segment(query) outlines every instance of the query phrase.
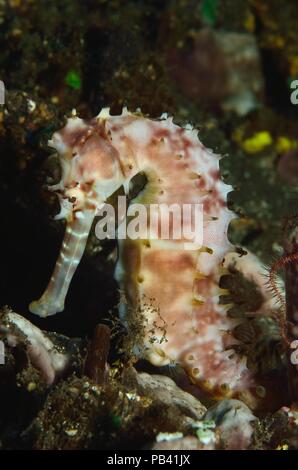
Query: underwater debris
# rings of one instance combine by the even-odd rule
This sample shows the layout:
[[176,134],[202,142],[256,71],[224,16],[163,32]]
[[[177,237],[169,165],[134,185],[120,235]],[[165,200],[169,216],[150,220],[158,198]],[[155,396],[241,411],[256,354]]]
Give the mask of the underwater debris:
[[264,417],[254,422],[254,428],[253,441],[251,447],[252,450],[298,450],[298,438],[297,403],[290,406],[284,406],[276,412],[268,414]]
[[203,420],[197,422],[193,424],[193,426],[196,430],[196,434],[198,439],[200,443],[206,446],[218,443],[218,434],[216,431],[216,425],[214,421],[210,420]]
[[272,83],[267,83],[267,87],[272,95],[272,100],[275,106],[280,106],[282,100],[287,99],[287,80],[291,77],[296,77],[298,70],[297,65],[298,49],[296,21],[297,21],[297,5],[295,1],[284,4],[278,0],[268,0],[265,6],[261,0],[252,0],[251,3],[254,9],[259,26],[258,39],[263,56],[268,60],[264,61],[269,70],[265,70],[265,74]]
[[81,78],[79,74],[75,71],[69,71],[66,76],[65,79],[65,83],[72,88],[76,90],[80,90],[82,86]]
[[[297,217],[293,217],[287,221],[285,228],[284,255],[274,262],[270,268],[268,279],[269,286],[281,306],[281,314],[278,319],[279,323],[281,336],[283,340],[285,349],[287,353],[288,379],[288,387],[291,398],[295,403],[298,398],[298,371],[297,367],[298,363],[297,355],[298,337],[298,302],[297,298],[298,262],[298,238]],[[285,273],[285,296],[284,290],[279,284],[277,277],[278,272],[283,269]]]
[[190,98],[198,100],[204,106],[221,107],[223,111],[235,112],[242,117],[259,106],[263,98],[264,92],[264,86],[261,68],[261,63],[256,41],[252,34],[217,31],[204,29],[197,32],[193,41],[192,51],[187,51],[183,48],[169,51],[169,64],[178,87],[183,94]]
[[92,339],[89,344],[84,366],[84,374],[88,377],[94,382],[99,385],[103,384],[107,375],[107,360],[109,352],[110,346],[110,330],[108,326],[103,324],[100,324],[95,327],[95,331]]
[[248,449],[252,442],[252,438],[254,430],[252,423],[257,419],[246,405],[242,402],[238,400],[223,400],[210,408],[209,408],[204,418],[205,419],[214,421],[220,433],[220,439],[221,443],[220,447],[226,450],[243,450]]
[[[42,408],[25,433],[27,439],[32,441],[34,449],[86,449],[139,448],[148,447],[158,433],[179,433],[186,435],[193,433],[192,423],[201,418],[207,410],[197,399],[179,389],[170,378],[155,376],[151,379],[150,374],[139,374],[133,369],[124,370],[120,380],[111,368],[109,378],[103,386],[98,386],[90,381],[85,376],[80,378],[73,376],[61,382],[51,389]],[[175,396],[177,401],[172,401]]]
[[150,374],[143,372],[136,373],[136,371],[132,368],[127,372],[124,380],[124,384],[130,384],[134,386],[140,395],[146,395],[154,400],[154,401],[163,402],[165,406],[175,406],[184,414],[195,420],[200,420],[207,410],[202,404],[202,403],[189,393],[179,388],[172,379],[163,375]]
[[298,399],[298,363],[296,359],[296,354],[295,347],[297,343],[298,335],[298,264],[298,227],[294,226],[288,233],[284,244],[285,252],[284,258],[288,261],[284,264],[285,274],[286,307],[286,333],[288,349],[288,377],[289,389],[292,400],[296,402]]
[[51,386],[57,379],[70,370],[75,360],[75,356],[74,349],[70,351],[65,337],[65,343],[68,347],[62,346],[61,336],[47,333],[42,331],[23,317],[5,306],[0,313],[0,334],[5,340],[11,348],[15,348],[19,345],[23,346],[31,363],[40,373],[47,386]]
[[281,178],[291,185],[296,186],[298,185],[298,149],[296,148],[287,151],[283,153],[278,163],[277,171]]
[[213,443],[205,444],[201,443],[198,438],[190,435],[191,436],[185,436],[179,439],[172,441],[167,441],[157,442],[150,448],[153,450],[210,450],[216,449]]
[[167,435],[162,434],[152,448],[162,450],[220,450],[247,450],[253,443],[255,428],[255,424],[258,420],[244,403],[238,400],[232,400],[224,399],[209,408],[202,420],[192,422],[192,426],[196,433],[197,442],[192,436],[182,436],[178,438],[178,433]]
[[183,434],[179,432],[175,432],[177,433],[159,433],[156,437],[156,442],[164,442],[162,441],[170,442],[174,440],[181,439],[183,436]]

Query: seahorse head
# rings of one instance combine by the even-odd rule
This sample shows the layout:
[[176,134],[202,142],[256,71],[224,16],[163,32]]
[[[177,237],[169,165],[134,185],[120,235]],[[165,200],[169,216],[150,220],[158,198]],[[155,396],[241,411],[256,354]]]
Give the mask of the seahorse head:
[[91,209],[95,210],[125,182],[126,177],[122,169],[118,152],[112,144],[104,125],[104,120],[99,116],[93,120],[85,121],[77,117],[68,118],[66,126],[53,134],[52,140],[49,141],[49,146],[55,149],[58,153],[61,165],[62,177],[60,183],[51,188],[59,195],[61,205],[61,211],[56,218],[69,218],[75,212]]

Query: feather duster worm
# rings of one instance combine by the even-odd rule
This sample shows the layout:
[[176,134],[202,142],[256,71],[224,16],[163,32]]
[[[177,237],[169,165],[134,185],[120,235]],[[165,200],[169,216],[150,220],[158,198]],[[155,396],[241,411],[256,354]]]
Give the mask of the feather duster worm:
[[132,202],[147,206],[151,204],[203,204],[203,243],[200,248],[185,250],[185,240],[168,240],[157,238],[119,239],[119,256],[115,276],[128,301],[120,306],[120,315],[124,321],[129,309],[141,311],[144,319],[144,337],[141,345],[136,344],[142,356],[155,365],[181,364],[194,382],[215,395],[228,394],[232,395],[253,385],[253,378],[246,366],[246,359],[238,355],[233,349],[234,340],[231,333],[237,322],[227,316],[227,306],[219,304],[219,297],[223,292],[219,287],[219,279],[231,262],[260,286],[264,299],[263,311],[271,307],[261,274],[262,269],[257,259],[252,254],[240,259],[227,238],[228,225],[235,216],[227,207],[227,193],[232,189],[220,179],[219,166],[220,157],[204,147],[195,131],[189,126],[183,128],[174,124],[172,118],[163,115],[159,120],[149,119],[139,114],[133,114],[124,109],[120,116],[111,116],[108,109],[103,109],[97,117],[87,122],[74,116],[68,120],[66,126],[55,134],[49,143],[59,154],[62,170],[62,180],[55,188],[61,200],[61,217],[67,217],[66,234],[56,266],[47,289],[41,298],[30,305],[31,312],[43,317],[62,311],[69,284],[83,253],[93,218],[97,211],[111,195],[123,185],[126,191],[132,178],[140,173],[144,173],[148,183]]

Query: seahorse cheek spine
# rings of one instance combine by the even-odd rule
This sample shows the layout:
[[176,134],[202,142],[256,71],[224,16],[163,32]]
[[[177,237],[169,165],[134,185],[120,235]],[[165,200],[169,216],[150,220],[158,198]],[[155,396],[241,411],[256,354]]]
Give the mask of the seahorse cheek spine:
[[235,321],[227,318],[226,307],[219,304],[219,278],[223,271],[222,259],[233,249],[227,237],[228,226],[234,214],[227,209],[226,196],[232,188],[221,181],[219,173],[219,157],[205,148],[199,140],[195,130],[179,127],[169,118],[154,121],[125,111],[119,116],[111,116],[105,108],[96,118],[88,122],[75,118],[69,119],[65,128],[55,134],[50,144],[58,151],[61,159],[62,179],[58,187],[62,203],[61,216],[66,216],[68,220],[66,235],[56,267],[48,287],[41,299],[31,304],[30,309],[41,316],[51,315],[64,309],[64,301],[70,281],[83,253],[93,218],[98,207],[121,186],[128,190],[129,182],[137,173],[144,172],[148,181],[145,187],[132,202],[149,206],[153,204],[203,204],[203,247],[195,250],[185,250],[183,240],[142,239],[138,240],[119,239],[119,258],[116,269],[116,278],[126,295],[128,306],[120,305],[120,313],[125,317],[127,308],[140,310],[143,314],[145,335],[140,347],[141,353],[155,365],[180,364],[187,370],[192,380],[213,393],[226,394],[245,389],[252,383],[252,378],[246,367],[246,361],[229,348],[232,342],[229,332],[235,325]]

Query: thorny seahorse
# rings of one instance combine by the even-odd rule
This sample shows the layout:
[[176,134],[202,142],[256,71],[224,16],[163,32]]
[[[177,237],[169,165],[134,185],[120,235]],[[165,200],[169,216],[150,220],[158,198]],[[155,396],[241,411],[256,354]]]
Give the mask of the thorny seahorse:
[[173,123],[173,119],[164,115],[155,120],[147,118],[139,113],[132,114],[124,108],[120,116],[111,116],[107,107],[93,120],[86,121],[74,116],[68,119],[66,126],[54,134],[49,144],[59,153],[62,171],[62,180],[54,188],[60,197],[61,205],[60,217],[67,217],[67,228],[61,251],[47,289],[40,299],[31,303],[30,311],[42,317],[63,311],[65,298],[73,275],[82,257],[92,222],[98,208],[123,185],[126,191],[131,180],[139,173],[144,173],[148,182],[132,202],[142,204],[203,204],[203,244],[200,249],[185,250],[184,240],[147,239],[118,239],[119,253],[115,276],[125,294],[127,303],[120,306],[120,315],[125,318],[125,309],[132,308],[143,312],[145,335],[140,353],[154,365],[161,366],[178,363],[186,370],[192,381],[215,396],[236,395],[254,386],[253,374],[247,369],[245,358],[234,351],[233,346],[236,342],[231,333],[237,322],[227,316],[227,306],[219,304],[219,296],[223,293],[219,286],[219,279],[231,262],[236,264],[237,268],[256,283],[263,294],[262,313],[271,311],[272,303],[267,293],[262,275],[262,267],[254,255],[239,256],[227,237],[228,224],[236,215],[227,208],[227,194],[232,188],[220,179],[219,164],[220,157],[203,146],[198,137],[198,132],[190,126],[181,127]]

